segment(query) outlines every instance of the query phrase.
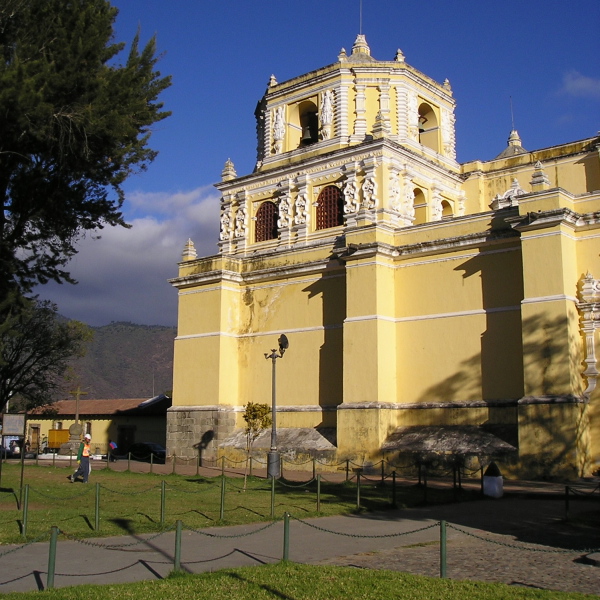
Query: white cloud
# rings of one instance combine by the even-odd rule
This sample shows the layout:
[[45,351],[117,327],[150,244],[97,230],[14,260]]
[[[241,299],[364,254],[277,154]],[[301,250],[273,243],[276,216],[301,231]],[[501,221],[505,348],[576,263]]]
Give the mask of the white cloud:
[[205,187],[190,191],[171,194],[159,193],[145,194],[138,191],[126,200],[127,214],[131,228],[106,228],[85,237],[78,245],[79,251],[67,268],[78,282],[76,286],[51,284],[38,288],[40,296],[54,301],[64,316],[81,320],[92,325],[101,325],[116,321],[127,321],[151,325],[159,324],[174,325],[176,321],[177,292],[166,280],[177,276],[177,267],[187,238],[193,239],[199,256],[216,254],[219,223],[219,197],[213,188]]
[[563,75],[563,85],[560,92],[571,96],[596,99],[600,99],[600,79],[595,79],[591,77],[587,77],[576,71],[569,71]]

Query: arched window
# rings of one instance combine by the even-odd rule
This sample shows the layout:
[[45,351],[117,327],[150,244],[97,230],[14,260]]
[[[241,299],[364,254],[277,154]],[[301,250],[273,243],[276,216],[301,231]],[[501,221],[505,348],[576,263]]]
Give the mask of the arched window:
[[424,194],[422,190],[416,187],[413,192],[414,194],[414,204],[415,216],[414,225],[422,224],[428,221],[426,217],[427,213],[426,199]]
[[320,230],[335,227],[343,224],[343,194],[337,186],[331,185],[324,188],[319,195],[317,201],[316,230]]
[[428,147],[437,152],[439,152],[439,126],[436,114],[433,108],[428,103],[422,103],[419,107],[418,111],[419,115],[419,142],[423,145]]
[[255,234],[255,241],[260,242],[278,238],[277,221],[277,206],[272,201],[266,201],[262,203],[257,212]]
[[318,119],[318,111],[316,105],[311,101],[304,101],[299,106],[299,113],[301,132],[300,146],[310,145],[318,142],[318,130],[319,126]]
[[448,218],[453,217],[453,214],[452,207],[448,201],[444,200],[443,202],[442,200],[442,218]]

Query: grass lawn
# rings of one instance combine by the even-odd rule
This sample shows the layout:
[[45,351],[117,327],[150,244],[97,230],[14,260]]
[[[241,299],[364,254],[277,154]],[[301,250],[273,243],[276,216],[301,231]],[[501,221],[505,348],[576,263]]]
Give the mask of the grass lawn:
[[[272,520],[271,480],[249,477],[245,491],[243,478],[225,478],[224,502],[222,507],[222,478],[178,475],[165,475],[93,470],[88,484],[72,483],[67,479],[73,470],[63,467],[26,465],[24,483],[29,486],[26,516],[24,509],[25,494],[19,509],[20,465],[5,463],[2,467],[2,486],[0,490],[0,543],[18,543],[36,538],[48,532],[53,524],[69,535],[81,538],[157,532],[170,527],[179,519],[188,527],[197,529],[217,525],[233,525]],[[320,510],[317,512],[317,485],[314,481],[309,485],[281,480],[275,483],[274,518],[282,518],[286,511],[298,518],[344,514],[362,511],[384,510],[391,507],[393,495],[390,481],[386,486],[361,484],[359,506],[356,482],[334,483],[323,481],[320,488]],[[423,502],[423,488],[413,485],[397,487],[396,502],[398,507],[417,506]],[[453,489],[428,489],[428,503],[454,502]],[[463,499],[480,498],[475,492],[461,492]],[[96,502],[98,502],[99,530],[95,531],[96,517]],[[163,480],[165,504],[161,505]],[[26,524],[26,538],[21,535]]]
[[217,572],[197,575],[175,574],[168,578],[131,584],[96,586],[85,585],[76,587],[53,589],[41,592],[3,594],[3,600],[37,600],[43,595],[44,600],[96,600],[100,598],[112,598],[136,600],[190,599],[201,600],[370,600],[394,599],[413,600],[519,600],[537,599],[542,600],[573,600],[596,597],[582,594],[543,591],[505,585],[465,581],[442,580],[384,570],[368,571],[347,567],[316,566],[287,563],[274,565],[222,570]]

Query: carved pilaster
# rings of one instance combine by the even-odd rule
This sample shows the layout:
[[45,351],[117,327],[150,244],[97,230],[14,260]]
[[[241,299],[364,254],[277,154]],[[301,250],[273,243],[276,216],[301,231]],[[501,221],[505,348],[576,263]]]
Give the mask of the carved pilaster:
[[285,245],[290,245],[291,241],[291,231],[293,224],[293,201],[291,195],[291,183],[289,180],[278,184],[279,203],[278,208],[278,220],[277,224],[280,236],[281,243]]
[[346,178],[343,185],[344,205],[344,215],[352,215],[358,212],[360,208],[360,203],[358,191],[357,174],[358,167],[356,163],[352,163],[348,165],[344,165],[343,170],[346,174]]
[[221,253],[227,253],[232,251],[231,243],[233,236],[234,225],[232,207],[232,199],[230,195],[226,195],[221,198],[220,226],[219,241],[218,245]]
[[362,141],[365,137],[367,132],[366,109],[366,85],[355,82],[355,115],[354,132],[352,137],[352,141]]
[[293,230],[299,240],[304,240],[308,232],[308,225],[310,221],[310,200],[309,191],[310,177],[307,173],[297,177],[296,182],[296,186],[298,191],[295,202],[294,211],[294,223]]
[[443,154],[447,157],[454,160],[456,159],[456,149],[455,126],[455,116],[453,112],[444,108],[441,114],[441,126],[442,142]]
[[442,205],[441,188],[436,184],[432,185],[431,203],[431,221],[438,221],[442,219],[443,209]]
[[579,294],[580,300],[578,304],[581,322],[581,327],[585,342],[586,354],[584,361],[587,365],[583,373],[587,380],[587,387],[584,393],[588,396],[594,391],[599,374],[596,354],[595,333],[600,327],[600,280],[596,279],[588,272],[581,280]]

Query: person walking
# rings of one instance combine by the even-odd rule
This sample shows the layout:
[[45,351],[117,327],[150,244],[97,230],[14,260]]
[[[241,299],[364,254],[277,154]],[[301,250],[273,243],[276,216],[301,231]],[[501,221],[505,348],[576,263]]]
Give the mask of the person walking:
[[77,457],[79,464],[78,468],[73,475],[71,475],[70,479],[72,483],[79,477],[83,477],[83,483],[88,483],[88,478],[91,467],[90,461],[91,453],[91,435],[89,434],[85,434],[84,438],[80,445]]

